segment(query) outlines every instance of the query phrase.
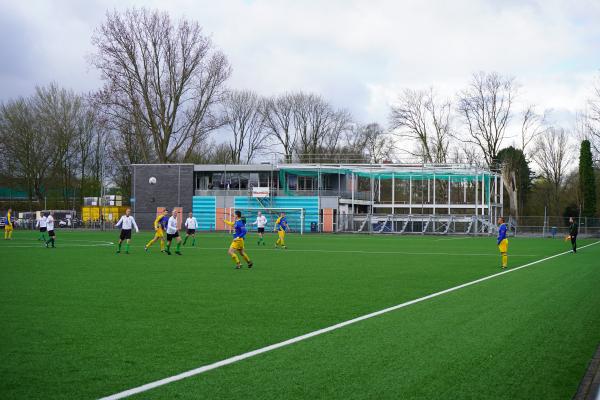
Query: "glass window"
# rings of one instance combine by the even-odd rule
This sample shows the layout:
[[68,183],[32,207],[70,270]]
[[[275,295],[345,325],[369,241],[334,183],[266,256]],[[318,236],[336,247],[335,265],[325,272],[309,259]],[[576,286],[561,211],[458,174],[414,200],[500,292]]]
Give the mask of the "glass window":
[[249,174],[248,187],[251,188],[260,186],[259,179],[259,173],[251,173]]
[[298,184],[298,180],[296,175],[288,175],[287,178],[288,184],[288,188],[291,190],[297,190]]
[[239,188],[242,189],[248,189],[249,179],[250,174],[248,173],[240,173],[239,176]]
[[271,176],[270,172],[261,172],[257,175],[259,175],[259,186],[262,187],[268,187],[270,184],[270,180]]
[[240,173],[235,172],[229,174],[229,178],[228,181],[229,185],[228,189],[235,190],[239,189],[240,181]]

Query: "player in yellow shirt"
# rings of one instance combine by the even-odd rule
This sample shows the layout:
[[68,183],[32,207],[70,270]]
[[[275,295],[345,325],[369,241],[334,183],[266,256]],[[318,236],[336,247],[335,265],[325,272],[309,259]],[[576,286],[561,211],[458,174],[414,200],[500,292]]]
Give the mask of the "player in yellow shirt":
[[166,227],[169,219],[168,215],[168,211],[166,208],[162,213],[158,215],[153,224],[155,230],[155,234],[153,238],[145,245],[144,250],[148,251],[149,247],[158,240],[160,240],[160,251],[163,252],[165,251],[165,237]]
[[13,209],[9,208],[6,216],[6,220],[4,228],[4,239],[7,240],[12,240],[13,224],[11,217],[12,219],[11,213],[12,215],[12,210]]
[[236,251],[243,257],[247,264],[248,268],[252,268],[253,264],[249,257],[245,251],[244,242],[244,238],[247,232],[245,225],[245,222],[242,218],[241,211],[235,211],[236,220],[232,222],[233,221],[223,220],[226,224],[234,228],[233,240],[228,251],[228,253],[231,257],[236,265],[236,269],[241,269],[241,263]]
[[507,254],[508,250],[508,239],[507,224],[506,226],[503,216],[498,219],[499,228],[497,242],[498,248],[501,254],[501,269],[507,269],[508,258]]
[[286,232],[290,229],[284,212],[282,212],[275,222],[275,229],[278,234],[278,239],[275,245],[276,248],[280,247],[287,250],[287,246],[285,244],[285,238]]

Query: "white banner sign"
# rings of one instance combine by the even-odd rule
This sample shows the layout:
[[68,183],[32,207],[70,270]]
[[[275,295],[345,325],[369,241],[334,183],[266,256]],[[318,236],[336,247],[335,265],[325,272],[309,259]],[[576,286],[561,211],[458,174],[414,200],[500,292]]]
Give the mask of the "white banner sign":
[[260,198],[264,198],[269,197],[269,187],[253,187],[253,197]]

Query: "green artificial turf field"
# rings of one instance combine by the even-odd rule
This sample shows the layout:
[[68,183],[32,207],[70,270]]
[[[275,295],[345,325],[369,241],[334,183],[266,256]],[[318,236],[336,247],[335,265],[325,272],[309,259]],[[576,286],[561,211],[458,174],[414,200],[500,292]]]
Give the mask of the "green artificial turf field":
[[[287,251],[271,248],[276,236],[268,235],[269,246],[259,247],[250,233],[246,248],[256,267],[235,271],[226,251],[230,241],[226,234],[199,234],[196,247],[185,246],[181,257],[160,254],[157,244],[146,254],[142,246],[152,235],[148,232],[134,235],[130,254],[115,255],[116,232],[78,232],[58,230],[57,249],[43,249],[34,232],[15,231],[13,242],[0,241],[0,344],[0,399],[82,399],[106,396],[272,344],[499,272],[499,258],[494,238],[336,235],[289,235]],[[509,273],[193,377],[138,394],[132,398],[173,399],[407,398],[454,398],[571,399],[600,340],[600,248],[598,244]],[[514,267],[568,250],[570,245],[560,240],[512,238],[509,247],[509,264]],[[595,242],[580,239],[580,247]]]

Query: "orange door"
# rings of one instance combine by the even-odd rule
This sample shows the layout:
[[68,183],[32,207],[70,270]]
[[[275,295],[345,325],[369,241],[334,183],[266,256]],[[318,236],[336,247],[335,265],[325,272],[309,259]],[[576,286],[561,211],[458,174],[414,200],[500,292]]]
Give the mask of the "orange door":
[[333,212],[334,210],[331,208],[324,208],[323,211],[323,231],[326,232],[333,232],[333,221],[334,223]]
[[230,230],[230,227],[225,224],[223,220],[226,218],[227,220],[231,219],[231,217],[229,213],[229,209],[225,208],[216,208],[216,230],[219,231],[223,231]]

